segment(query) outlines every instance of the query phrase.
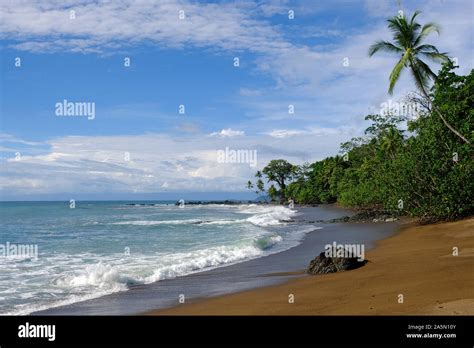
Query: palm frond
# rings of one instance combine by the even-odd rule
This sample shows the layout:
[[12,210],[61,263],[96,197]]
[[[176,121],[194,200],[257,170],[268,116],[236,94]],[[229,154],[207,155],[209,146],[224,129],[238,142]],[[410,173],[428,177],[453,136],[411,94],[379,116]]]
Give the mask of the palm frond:
[[412,75],[416,86],[421,90],[423,91],[427,91],[428,86],[428,82],[422,78],[418,72],[413,69],[410,69]]
[[395,66],[390,75],[389,78],[390,83],[388,92],[391,96],[393,94],[393,90],[395,85],[399,78],[400,74],[402,70],[406,65],[410,57],[410,50],[407,50],[400,60],[399,61]]
[[449,61],[449,57],[448,57],[447,53],[431,52],[421,51],[418,53],[429,59],[435,62],[439,62],[444,63]]
[[414,47],[413,43],[418,35],[419,28],[422,27],[417,23],[412,21],[408,22],[405,16],[400,17],[396,16],[388,19],[388,27],[392,32],[395,42],[400,46],[406,48],[410,47]]
[[400,33],[403,32],[403,26],[400,20],[400,18],[395,16],[395,17],[390,18],[386,21],[388,22],[388,27],[392,32],[395,35]]
[[414,57],[411,61],[410,59],[411,70],[415,83],[419,89],[427,94],[427,92],[429,85],[430,79],[435,79],[436,75],[432,72],[428,65],[419,59]]
[[414,24],[416,22],[414,22],[417,16],[423,12],[419,10],[416,10],[412,16],[411,20],[410,21],[410,25]]
[[440,53],[435,46],[427,44],[422,44],[423,39],[432,32],[439,32],[439,27],[433,23],[429,23],[423,26],[416,22],[417,17],[422,11],[415,11],[411,18],[404,16],[395,16],[387,20],[389,28],[393,36],[393,42],[383,41],[376,41],[369,49],[369,56],[373,55],[379,51],[383,51],[392,53],[403,54],[391,72],[389,79],[390,83],[389,88],[389,94],[392,94],[401,73],[405,67],[409,67],[413,75],[416,84],[422,91],[426,91],[430,83],[430,80],[434,80],[436,76],[427,64],[419,58],[426,58],[433,61],[442,62],[449,59],[446,53]]
[[427,44],[423,44],[425,45],[422,45],[415,47],[415,50],[418,52],[422,52],[422,51],[426,52],[439,53],[438,49],[435,46]]
[[432,23],[428,23],[423,26],[420,33],[416,39],[414,43],[416,45],[420,44],[430,33],[435,32],[439,34],[440,34],[441,30],[440,26],[435,23],[431,22]]
[[433,80],[437,78],[437,76],[431,69],[427,64],[420,59],[415,57],[414,60],[415,64],[424,76],[425,76],[429,79],[433,79]]
[[368,55],[370,56],[370,57],[379,51],[382,51],[394,53],[399,53],[403,51],[403,49],[389,42],[385,41],[378,41],[369,47]]

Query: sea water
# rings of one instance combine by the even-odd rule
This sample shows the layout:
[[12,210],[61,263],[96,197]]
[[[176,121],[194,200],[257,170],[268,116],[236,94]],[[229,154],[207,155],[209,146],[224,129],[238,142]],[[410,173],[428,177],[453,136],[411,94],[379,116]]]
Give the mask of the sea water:
[[295,225],[290,222],[299,214],[296,210],[281,206],[246,204],[225,205],[213,204],[176,206],[173,202],[76,202],[73,210],[68,202],[0,202],[0,244],[37,246],[38,256],[14,257],[6,255],[0,256],[0,314],[24,314],[99,297],[116,292],[125,291],[136,285],[147,284],[248,260],[286,250],[299,244],[305,233],[314,230],[315,226]]

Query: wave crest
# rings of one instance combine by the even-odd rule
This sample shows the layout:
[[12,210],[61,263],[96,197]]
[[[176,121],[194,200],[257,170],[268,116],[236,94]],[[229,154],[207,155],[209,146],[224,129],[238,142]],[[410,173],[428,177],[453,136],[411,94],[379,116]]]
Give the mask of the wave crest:
[[297,211],[281,206],[257,206],[250,206],[240,211],[242,213],[253,213],[254,215],[248,218],[247,217],[247,221],[255,225],[260,226],[271,226],[280,225],[292,221],[294,216],[297,214]]
[[293,217],[297,212],[286,207],[280,206],[270,206],[254,205],[248,205],[239,207],[237,213],[247,214],[251,214],[253,215],[245,219],[233,219],[211,220],[192,219],[174,220],[136,220],[115,222],[110,224],[117,225],[153,226],[158,225],[185,225],[189,224],[198,225],[221,225],[238,224],[247,222],[257,226],[274,226],[283,224],[292,221]]

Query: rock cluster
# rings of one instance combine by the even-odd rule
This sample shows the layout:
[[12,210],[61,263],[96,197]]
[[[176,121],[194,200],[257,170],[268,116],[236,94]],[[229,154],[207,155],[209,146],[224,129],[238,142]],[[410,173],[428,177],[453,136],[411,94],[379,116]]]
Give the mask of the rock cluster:
[[322,253],[310,262],[310,263],[306,271],[309,274],[315,275],[318,274],[325,274],[338,272],[355,269],[361,267],[369,261],[365,260],[359,261],[357,257],[327,257],[323,251]]

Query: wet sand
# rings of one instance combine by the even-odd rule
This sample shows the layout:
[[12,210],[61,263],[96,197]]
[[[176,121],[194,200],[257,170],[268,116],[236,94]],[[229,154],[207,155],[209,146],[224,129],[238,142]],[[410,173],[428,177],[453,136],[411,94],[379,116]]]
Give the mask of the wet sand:
[[151,310],[169,308],[178,305],[183,295],[186,303],[195,301],[199,299],[207,298],[285,283],[290,279],[301,277],[302,272],[307,266],[310,260],[324,250],[324,246],[335,241],[339,243],[353,243],[364,244],[366,249],[373,247],[377,241],[394,234],[398,227],[398,223],[318,223],[319,220],[328,220],[346,215],[350,215],[354,212],[339,208],[333,205],[322,205],[317,207],[298,207],[299,213],[288,227],[297,231],[315,228],[312,232],[307,233],[299,245],[284,251],[239,263],[217,268],[172,279],[163,280],[152,284],[133,286],[127,291],[116,293],[90,300],[36,312],[32,315],[131,315],[147,313]]
[[[366,257],[370,262],[364,267],[346,272],[315,276],[301,275],[282,284],[199,300],[191,300],[184,304],[167,309],[155,310],[148,313],[155,315],[411,315],[474,315],[474,217],[460,221],[423,226],[406,226],[397,234],[377,242],[376,247],[366,253]],[[453,255],[453,248],[457,248],[458,256]],[[289,304],[291,297],[295,301]]]

